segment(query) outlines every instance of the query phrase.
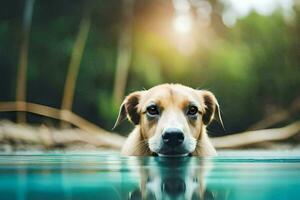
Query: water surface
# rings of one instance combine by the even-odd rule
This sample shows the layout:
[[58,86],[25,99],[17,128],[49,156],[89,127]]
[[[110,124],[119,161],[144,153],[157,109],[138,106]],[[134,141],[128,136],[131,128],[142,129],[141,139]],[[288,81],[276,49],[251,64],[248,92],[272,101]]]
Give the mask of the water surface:
[[206,159],[191,157],[176,159],[170,159],[155,157],[122,157],[118,154],[113,152],[87,153],[53,153],[49,154],[41,153],[22,153],[11,155],[0,155],[0,199],[16,199],[20,200],[25,199],[127,199],[226,199],[234,200],[239,199],[274,199],[300,199],[300,154],[296,152],[267,152],[235,152],[223,153],[217,157]]

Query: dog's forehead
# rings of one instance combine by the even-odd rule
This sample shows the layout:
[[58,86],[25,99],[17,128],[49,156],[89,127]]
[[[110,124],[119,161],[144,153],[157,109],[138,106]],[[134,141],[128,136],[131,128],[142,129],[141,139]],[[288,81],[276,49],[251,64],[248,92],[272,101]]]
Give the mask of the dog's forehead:
[[200,99],[199,96],[195,90],[189,87],[183,86],[184,85],[167,84],[163,84],[165,85],[160,85],[147,90],[147,92],[143,99],[142,104],[146,104],[151,102],[155,102],[159,104],[164,107],[166,107],[174,104],[178,106],[192,102],[198,104]]

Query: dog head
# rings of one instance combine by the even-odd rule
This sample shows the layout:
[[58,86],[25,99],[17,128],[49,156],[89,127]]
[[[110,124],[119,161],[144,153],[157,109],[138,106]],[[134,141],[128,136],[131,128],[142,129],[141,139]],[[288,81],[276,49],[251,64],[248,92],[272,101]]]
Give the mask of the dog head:
[[211,122],[213,118],[217,118],[221,122],[219,107],[218,103],[215,97],[211,92],[204,90],[197,90],[178,84],[163,84],[144,91],[133,92],[127,96],[121,106],[118,118],[115,125],[116,126],[124,119],[127,117],[131,122],[140,128],[141,137],[146,141],[151,152],[164,156],[173,156],[186,155],[194,152],[197,145],[197,141],[200,139],[203,128]]

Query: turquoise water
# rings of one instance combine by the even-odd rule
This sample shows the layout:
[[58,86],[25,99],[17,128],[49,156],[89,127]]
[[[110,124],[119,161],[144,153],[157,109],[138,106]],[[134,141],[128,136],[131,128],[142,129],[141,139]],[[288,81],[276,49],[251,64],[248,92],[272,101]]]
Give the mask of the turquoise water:
[[59,153],[47,154],[0,155],[0,200],[29,199],[106,199],[146,199],[228,199],[232,200],[243,199],[255,200],[264,199],[300,199],[300,158],[299,154],[281,153],[266,154],[254,153],[225,153],[215,158],[203,159],[192,157],[177,159],[170,159],[155,157],[140,158],[136,157],[121,157],[116,153],[108,152],[104,153],[73,153],[63,154]]

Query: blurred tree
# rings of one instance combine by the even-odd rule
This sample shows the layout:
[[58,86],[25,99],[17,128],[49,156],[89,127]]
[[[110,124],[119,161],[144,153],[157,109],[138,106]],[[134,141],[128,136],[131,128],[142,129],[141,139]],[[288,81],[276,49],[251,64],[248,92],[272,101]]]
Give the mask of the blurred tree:
[[131,63],[132,45],[132,32],[133,16],[134,0],[123,0],[122,3],[123,8],[122,9],[124,17],[124,24],[121,26],[123,30],[120,31],[120,37],[118,47],[118,51],[116,65],[116,72],[114,86],[113,94],[114,102],[115,106],[119,106],[121,103],[124,96],[125,90],[127,83],[127,79],[129,67]]
[[[33,9],[34,4],[34,0],[27,0],[24,7],[24,14],[23,16],[21,41],[20,50],[18,75],[17,76],[16,100],[22,102],[26,101],[26,97],[27,73],[28,55],[29,37],[31,25]],[[18,112],[17,115],[18,122],[26,122],[26,114],[23,112]],[[21,106],[24,104],[19,104],[17,105]],[[27,108],[23,108],[24,111]]]
[[[79,31],[74,45],[70,62],[66,79],[63,96],[61,109],[70,111],[72,108],[75,87],[79,69],[81,62],[81,60],[88,35],[90,27],[90,9],[86,4],[82,19],[79,26]],[[62,122],[62,125],[67,126],[66,122]]]

